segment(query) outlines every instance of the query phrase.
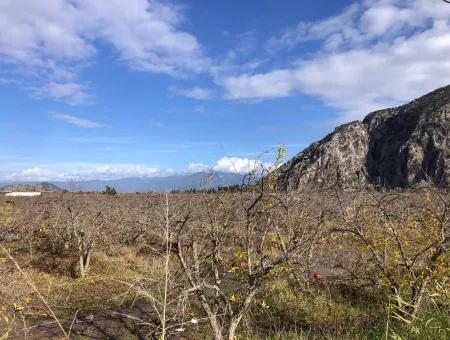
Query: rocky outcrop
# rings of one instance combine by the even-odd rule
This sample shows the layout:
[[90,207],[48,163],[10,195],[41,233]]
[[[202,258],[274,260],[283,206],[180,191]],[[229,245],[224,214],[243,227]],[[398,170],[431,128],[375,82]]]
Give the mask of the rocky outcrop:
[[430,182],[437,186],[447,187],[450,182],[450,142],[446,142],[450,139],[450,85],[432,92],[404,106],[373,112],[362,121],[358,121],[343,125],[320,141],[314,143],[285,164],[279,170],[278,187],[285,190],[294,190],[309,187],[328,187],[337,186],[344,188],[368,185],[377,185],[387,188],[408,187],[421,182]]

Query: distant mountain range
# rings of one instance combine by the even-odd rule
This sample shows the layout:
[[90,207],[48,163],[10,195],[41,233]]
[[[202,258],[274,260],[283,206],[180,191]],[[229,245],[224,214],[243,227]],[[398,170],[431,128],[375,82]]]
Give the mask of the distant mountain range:
[[310,187],[315,188],[331,187],[336,185],[340,187],[355,187],[369,185],[375,185],[387,188],[409,187],[422,182],[430,183],[440,187],[448,187],[450,183],[450,85],[436,90],[403,106],[376,111],[366,116],[364,120],[352,122],[338,127],[330,134],[321,140],[312,144],[279,168],[278,187],[287,190],[299,190]]
[[118,192],[158,192],[170,190],[179,190],[212,188],[216,188],[220,186],[229,186],[242,184],[243,175],[234,173],[218,172],[207,173],[205,172],[156,177],[145,177],[127,178],[107,180],[88,180],[61,182],[63,181],[54,181],[41,183],[35,182],[18,182],[0,183],[0,191],[4,192],[17,191],[59,191],[63,190],[76,191],[103,191],[106,186],[114,187]]
[[42,182],[40,183],[12,183],[4,185],[0,184],[0,192],[54,192],[58,192],[63,190],[56,185],[46,182]]

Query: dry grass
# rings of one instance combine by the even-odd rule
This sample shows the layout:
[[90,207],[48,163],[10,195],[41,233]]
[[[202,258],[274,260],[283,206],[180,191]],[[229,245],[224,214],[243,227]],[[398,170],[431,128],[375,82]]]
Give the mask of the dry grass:
[[[107,310],[124,310],[132,316],[133,310],[130,306],[137,301],[151,304],[141,289],[147,289],[147,296],[162,293],[159,284],[164,276],[164,237],[161,233],[165,224],[163,195],[154,194],[116,197],[96,195],[72,195],[68,197],[47,197],[0,204],[0,236],[13,232],[19,239],[1,242],[18,263],[67,330],[75,315],[84,316]],[[339,204],[330,193],[313,193],[291,197],[288,202],[291,215],[287,219],[265,201],[261,211],[272,211],[277,223],[286,225],[293,230],[298,227],[317,228],[317,217],[322,209],[326,213],[326,217],[316,243],[304,255],[270,273],[239,327],[240,339],[379,339],[385,336],[389,295],[389,286],[378,268],[374,268],[367,251],[355,238],[344,234],[334,235],[330,230],[343,227],[343,210],[348,218],[347,222],[352,228],[362,221],[376,241],[386,236],[383,219],[377,213],[377,206],[361,193],[344,193]],[[191,212],[189,236],[198,240],[206,260],[202,265],[205,280],[212,280],[207,254],[208,247],[207,226],[213,220],[221,230],[224,244],[220,257],[222,269],[234,273],[223,281],[224,289],[231,299],[244,280],[245,256],[242,246],[244,237],[241,216],[236,213],[243,199],[237,194],[225,193],[220,195],[180,194],[171,196],[171,221],[179,221],[187,211]],[[26,328],[50,317],[49,310],[12,261],[3,254],[0,258],[0,335]],[[413,325],[419,331],[414,334],[412,326],[395,319],[390,320],[389,336],[396,334],[405,338],[447,339],[450,331],[448,320],[450,304],[448,280],[443,280],[449,272],[449,252],[440,257],[439,270],[434,267],[421,313]],[[426,193],[407,193],[388,206],[399,231],[405,222],[408,227],[402,236],[407,243],[409,254],[417,247],[426,244],[432,237],[415,238],[415,227],[420,232],[420,222],[428,228],[438,228],[437,219],[432,214],[441,212],[442,205],[437,194],[430,198]],[[85,201],[92,203],[101,213],[106,222],[94,233],[88,233],[95,244],[87,276],[80,277],[77,267],[79,259],[77,244],[67,231],[70,220],[64,220],[64,203],[76,206]],[[190,295],[185,320],[196,317],[200,323],[185,325],[184,337],[193,339],[209,336],[208,324],[196,298]],[[265,235],[262,261],[280,253],[280,239],[287,241],[287,236]],[[178,293],[186,288],[186,282],[174,255],[171,261],[170,285]],[[410,280],[403,271],[397,269],[401,259],[394,257],[388,259],[396,278],[410,284]],[[150,312],[146,315],[139,315],[143,323],[158,322]],[[174,305],[168,312],[171,318],[177,318],[179,305]],[[390,254],[395,254],[396,243],[388,243]],[[320,272],[324,279],[313,279],[314,272]],[[448,223],[446,219],[444,232],[448,233]],[[245,193],[246,199],[251,197],[252,193]],[[413,216],[416,224],[408,222]],[[348,266],[344,271],[338,264]],[[172,325],[180,320],[170,319]],[[90,225],[79,224],[85,229]]]

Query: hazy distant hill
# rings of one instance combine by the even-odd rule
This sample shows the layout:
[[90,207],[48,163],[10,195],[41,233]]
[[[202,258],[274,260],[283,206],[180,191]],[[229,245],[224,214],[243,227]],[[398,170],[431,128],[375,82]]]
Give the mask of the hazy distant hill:
[[278,182],[280,189],[295,190],[310,187],[317,188],[335,186],[350,187],[373,184],[388,188],[407,187],[423,181],[430,182],[438,186],[448,187],[450,183],[450,85],[436,90],[404,106],[377,111],[370,114],[362,121],[357,121],[340,126],[335,131],[319,141],[312,144],[281,167]]
[[242,183],[242,175],[233,173],[217,172],[212,173],[198,172],[200,173],[173,175],[174,176],[154,177],[126,178],[110,180],[98,180],[80,181],[72,183],[68,182],[51,182],[61,188],[72,191],[100,191],[104,190],[105,186],[109,186],[113,187],[120,192],[141,192],[175,190],[184,190],[194,188],[198,189],[207,188],[216,188],[219,186],[228,186]]
[[23,191],[50,191],[55,192],[64,190],[75,191],[103,191],[106,186],[114,187],[118,192],[147,192],[151,191],[156,192],[170,190],[183,190],[194,188],[198,189],[209,188],[216,188],[220,186],[229,186],[238,184],[242,184],[243,175],[234,173],[218,172],[208,173],[202,172],[191,174],[183,174],[168,176],[127,178],[108,180],[91,180],[71,182],[53,181],[50,183],[44,182],[40,183],[34,182],[18,182],[0,183],[0,192]]
[[58,192],[62,191],[62,189],[55,185],[47,182],[43,182],[39,183],[16,183],[3,186],[0,187],[0,192]]
[[216,188],[220,186],[229,186],[238,184],[242,184],[243,175],[234,173],[218,172],[208,173],[202,172],[191,174],[183,174],[168,176],[127,178],[108,180],[91,180],[71,182],[53,181],[51,183],[21,182],[0,183],[0,192],[23,191],[59,191],[63,190],[76,191],[103,191],[106,186],[114,187],[118,192],[147,192],[151,191],[156,192],[170,190],[183,190],[194,188],[198,189],[209,188]]

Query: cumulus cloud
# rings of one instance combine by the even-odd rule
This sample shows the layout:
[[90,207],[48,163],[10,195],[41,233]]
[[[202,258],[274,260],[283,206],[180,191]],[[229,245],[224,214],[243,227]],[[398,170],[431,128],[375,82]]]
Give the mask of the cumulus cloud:
[[17,173],[14,173],[8,176],[10,180],[25,180],[30,181],[44,179],[50,178],[48,177],[51,176],[51,172],[47,170],[42,169],[38,167],[31,167],[33,168],[28,168],[21,171]]
[[193,88],[183,89],[173,89],[173,91],[177,94],[182,96],[199,100],[206,100],[211,99],[215,97],[215,94],[213,90],[197,87],[191,87]]
[[91,120],[85,119],[71,115],[67,114],[53,114],[52,116],[54,119],[62,121],[66,123],[85,128],[102,128],[107,126],[105,125]]
[[186,171],[190,173],[202,172],[210,170],[210,168],[209,166],[202,163],[190,163],[187,168]]
[[261,99],[290,96],[295,89],[295,74],[290,70],[275,70],[267,73],[250,75],[247,74],[238,76],[227,77],[219,81],[226,91],[225,97],[228,99]]
[[223,157],[216,162],[216,164],[211,168],[215,171],[219,171],[237,173],[246,174],[254,171],[259,172],[263,168],[269,170],[273,168],[273,164],[266,162],[244,158],[232,157]]
[[70,104],[77,105],[87,103],[91,100],[93,96],[86,91],[86,86],[75,82],[64,82],[62,83],[50,82],[34,89],[33,93],[36,97],[40,98],[49,97],[58,100],[66,102]]
[[370,111],[390,106],[402,104],[436,88],[450,83],[450,7],[441,1],[413,0],[376,0],[356,3],[337,16],[313,23],[301,23],[268,42],[270,47],[292,48],[306,41],[315,40],[321,42],[320,51],[310,59],[297,60],[293,66],[285,69],[275,69],[265,73],[225,77],[218,82],[225,90],[227,99],[263,99],[288,96],[298,92],[320,97],[326,104],[342,110],[341,121],[347,121],[360,118]]
[[113,45],[120,54],[122,60],[135,68],[152,72],[178,75],[187,72],[201,72],[208,66],[208,60],[203,56],[200,45],[194,36],[177,28],[183,19],[181,14],[177,8],[167,3],[162,3],[158,1],[136,0],[127,1],[117,0],[105,2],[95,2],[87,0],[79,0],[81,12],[89,16],[89,23],[92,28],[88,34],[103,39]]
[[83,103],[88,95],[83,86],[77,79],[78,70],[93,59],[97,51],[94,41],[101,41],[115,49],[121,61],[132,68],[149,72],[169,74],[175,76],[204,71],[209,65],[209,60],[204,56],[200,45],[194,36],[180,29],[183,19],[179,8],[169,3],[163,3],[157,0],[121,0],[101,1],[79,0],[30,1],[24,0],[6,0],[0,2],[0,62],[16,68],[16,75],[26,77],[44,88],[38,94],[75,103]]
[[253,172],[260,173],[262,169],[267,170],[273,169],[273,164],[271,163],[253,159],[234,157],[227,157],[225,156],[216,161],[211,167],[207,165],[202,163],[190,163],[185,171],[189,173],[201,172],[210,171],[225,172],[245,174]]
[[244,174],[254,172],[259,175],[262,170],[272,170],[274,166],[272,163],[266,162],[259,160],[235,157],[222,157],[211,166],[201,163],[190,163],[184,170],[162,169],[156,167],[143,164],[109,164],[87,163],[63,163],[39,164],[28,167],[20,165],[14,170],[10,170],[6,171],[0,168],[0,180],[13,181],[58,181],[81,180],[104,180],[134,177],[150,177],[212,171],[225,172]]
[[126,164],[121,165],[104,165],[96,166],[91,168],[80,170],[76,175],[83,179],[87,178],[96,179],[109,179],[113,178],[134,177],[151,177],[157,175],[160,171],[154,167],[149,167],[144,165]]
[[131,177],[150,177],[162,174],[158,168],[140,164],[101,164],[79,163],[63,163],[61,164],[48,164],[24,169],[13,172],[7,174],[3,174],[2,179],[12,181],[52,181],[81,180],[90,180],[113,179]]
[[268,50],[290,48],[307,41],[320,40],[329,39],[327,46],[333,46],[332,42],[340,41],[339,37],[333,36],[335,33],[339,33],[348,39],[354,37],[358,31],[353,27],[353,23],[358,14],[362,5],[356,3],[348,7],[341,13],[335,16],[316,22],[300,22],[296,25],[287,29],[280,35],[272,38],[268,40],[266,47]]

